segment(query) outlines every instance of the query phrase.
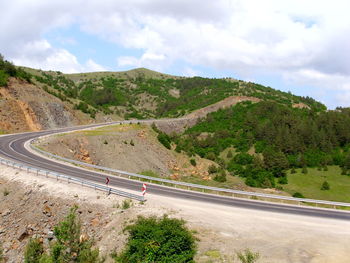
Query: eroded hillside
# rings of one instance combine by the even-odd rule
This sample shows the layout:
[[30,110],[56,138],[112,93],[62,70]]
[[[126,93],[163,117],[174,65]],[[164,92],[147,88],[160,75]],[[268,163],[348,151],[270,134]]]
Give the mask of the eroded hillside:
[[37,131],[39,130],[77,125],[86,122],[87,118],[80,112],[76,112],[59,99],[49,94],[37,86],[16,78],[9,78],[7,85],[8,86],[0,87],[0,130],[4,132],[10,132]]

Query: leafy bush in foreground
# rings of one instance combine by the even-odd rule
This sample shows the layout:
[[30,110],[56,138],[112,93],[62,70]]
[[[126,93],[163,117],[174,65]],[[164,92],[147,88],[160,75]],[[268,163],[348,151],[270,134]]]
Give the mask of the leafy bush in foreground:
[[192,262],[196,251],[195,240],[191,232],[185,227],[185,223],[183,220],[175,219],[171,219],[166,216],[160,219],[153,217],[149,218],[139,217],[135,224],[126,227],[126,229],[130,234],[127,244],[125,249],[119,257],[117,257],[116,262],[134,263],[143,262]]

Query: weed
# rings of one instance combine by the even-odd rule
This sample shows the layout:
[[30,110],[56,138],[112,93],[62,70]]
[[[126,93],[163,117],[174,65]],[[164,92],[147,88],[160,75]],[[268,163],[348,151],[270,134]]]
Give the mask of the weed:
[[6,187],[3,191],[3,195],[6,196],[7,196],[11,193],[10,192]]
[[131,207],[132,201],[129,199],[125,199],[122,204],[122,209],[125,210]]

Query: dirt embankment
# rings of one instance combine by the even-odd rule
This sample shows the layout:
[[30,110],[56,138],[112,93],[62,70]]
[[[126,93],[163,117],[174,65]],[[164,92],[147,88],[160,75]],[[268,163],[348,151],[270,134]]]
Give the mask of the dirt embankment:
[[28,84],[27,82],[13,78],[10,79],[7,87],[0,87],[0,130],[11,133],[13,132],[34,131],[53,128],[63,127],[81,124],[81,116],[77,116],[77,113],[64,103],[57,98],[49,94],[40,88],[32,84]]
[[38,145],[47,151],[66,158],[72,159],[130,172],[139,173],[146,171],[152,171],[159,176],[164,177],[170,177],[173,179],[179,179],[184,176],[196,176],[203,179],[210,180],[207,170],[209,165],[213,164],[213,162],[199,157],[195,157],[197,164],[196,166],[191,165],[187,155],[178,153],[167,149],[159,143],[155,133],[149,125],[133,125],[126,124],[122,125],[116,125],[92,130],[70,133],[62,135],[43,138]]

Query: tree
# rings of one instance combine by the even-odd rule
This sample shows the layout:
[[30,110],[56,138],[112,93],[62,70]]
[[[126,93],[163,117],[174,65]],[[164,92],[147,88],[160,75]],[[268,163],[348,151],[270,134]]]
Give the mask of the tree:
[[42,242],[38,239],[30,239],[30,240],[26,247],[24,257],[24,262],[27,263],[39,263],[41,258],[44,251]]
[[229,150],[226,157],[229,159],[231,159],[233,156],[232,150]]
[[132,225],[127,226],[125,230],[130,234],[125,249],[116,259],[117,262],[127,263],[150,262],[194,262],[193,260],[196,250],[195,240],[191,232],[185,227],[185,223],[183,220],[175,219],[171,219],[166,216],[159,219],[155,217],[147,218],[139,217],[136,222]]
[[324,181],[321,187],[321,190],[330,190],[330,186],[328,182],[326,181]]

